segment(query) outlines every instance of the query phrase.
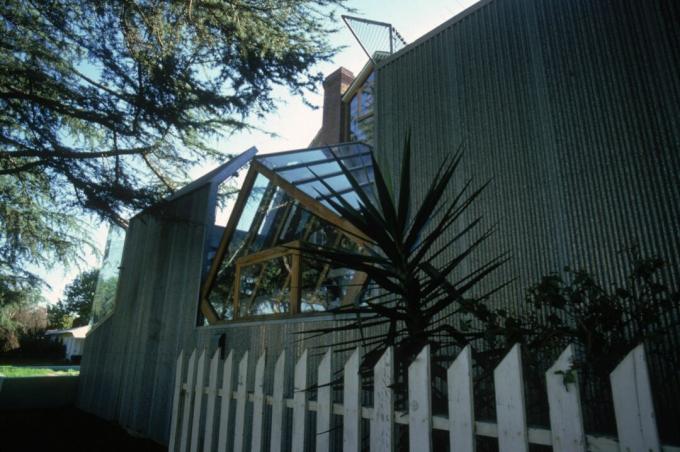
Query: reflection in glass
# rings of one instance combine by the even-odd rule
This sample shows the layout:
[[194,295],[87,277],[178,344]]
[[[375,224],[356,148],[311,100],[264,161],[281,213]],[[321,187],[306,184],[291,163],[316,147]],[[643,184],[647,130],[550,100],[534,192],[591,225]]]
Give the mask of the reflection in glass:
[[92,312],[91,325],[95,325],[101,321],[113,312],[118,281],[126,233],[125,230],[115,225],[111,224],[109,230],[103,260],[99,272],[97,284],[93,301]]
[[375,72],[372,72],[350,101],[349,116],[349,139],[352,141],[362,141],[368,143],[373,143],[374,115]]
[[303,257],[302,261],[301,284],[301,312],[313,312],[324,311],[340,307],[354,275],[354,271],[344,268],[337,268],[331,265],[320,262],[316,260]]
[[239,313],[241,317],[290,313],[291,260],[291,256],[283,256],[260,263],[241,268],[239,283]]

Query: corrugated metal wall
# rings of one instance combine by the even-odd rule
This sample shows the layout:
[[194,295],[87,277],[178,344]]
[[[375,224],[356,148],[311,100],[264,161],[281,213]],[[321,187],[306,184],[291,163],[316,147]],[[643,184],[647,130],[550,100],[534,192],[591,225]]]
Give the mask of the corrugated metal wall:
[[[478,9],[447,23],[378,67],[376,151],[379,160],[397,174],[405,134],[411,129],[417,180],[414,195],[422,197],[428,181],[438,169],[444,157],[464,142],[465,154],[460,179],[452,182],[452,189],[459,187],[467,177],[474,177],[478,185],[493,178],[491,185],[469,216],[483,215],[486,226],[497,225],[497,232],[479,255],[479,262],[508,250],[513,260],[497,273],[489,284],[518,279],[496,299],[498,304],[522,309],[525,289],[541,277],[568,266],[590,270],[606,281],[622,281],[629,266],[621,250],[637,244],[644,256],[660,256],[673,264],[668,276],[676,288],[679,284],[680,248],[680,4],[671,0],[496,0],[483,2]],[[670,394],[675,402],[656,397],[669,408],[680,403],[677,385]],[[665,418],[661,430],[672,431],[674,419]]]
[[[496,277],[495,283],[519,277],[498,302],[520,308],[524,289],[541,276],[568,265],[585,267],[606,278],[621,280],[624,258],[618,251],[637,242],[643,253],[663,256],[677,267],[680,262],[680,178],[680,59],[678,5],[672,1],[534,0],[495,0],[401,52],[378,69],[377,148],[379,159],[397,169],[405,131],[412,129],[418,178],[426,181],[436,170],[442,158],[465,140],[467,150],[462,174],[473,175],[479,183],[493,177],[494,181],[472,214],[483,214],[487,225],[498,224],[498,231],[478,260],[509,250],[515,257]],[[134,220],[128,233],[115,313],[88,336],[81,370],[80,407],[163,443],[167,442],[175,359],[180,350],[200,346],[214,352],[219,335],[226,334],[227,347],[251,354],[251,379],[256,357],[266,349],[269,358],[267,375],[271,376],[276,356],[284,346],[290,353],[288,376],[302,346],[314,346],[319,342],[300,343],[296,332],[321,325],[308,319],[251,323],[205,328],[195,327],[209,195],[207,186],[172,202],[161,219],[148,214]],[[313,439],[313,420],[310,416],[309,440]],[[423,184],[417,186],[415,196],[422,196]],[[272,381],[265,382],[265,390],[271,392]],[[316,365],[316,358],[310,362],[310,374]]]
[[82,364],[79,403],[80,407],[108,419],[116,420],[125,426],[162,442],[166,435],[171,398],[174,362],[180,349],[194,346],[198,293],[202,266],[208,187],[175,200],[161,211],[146,213],[133,219],[127,234],[114,313],[87,336]]
[[[236,363],[247,350],[250,355],[249,384],[252,388],[256,359],[266,350],[268,357],[265,390],[272,393],[275,360],[284,348],[288,351],[287,372],[287,397],[292,397],[292,379],[294,363],[304,348],[310,348],[309,381],[313,384],[320,357],[314,347],[347,338],[347,333],[338,333],[331,337],[302,342],[298,332],[332,324],[332,316],[327,316],[325,322],[309,318],[235,323],[221,326],[197,327],[196,322],[206,226],[209,191],[207,186],[163,206],[163,212],[149,213],[133,219],[127,235],[114,313],[87,336],[81,368],[78,407],[112,421],[161,443],[168,442],[176,357],[182,349],[190,352],[194,347],[205,348],[210,355],[216,350],[220,334],[225,334],[227,349],[234,349]],[[310,415],[308,423],[308,445],[314,442],[314,417]],[[271,411],[268,407],[266,422],[270,422]],[[293,422],[288,414],[286,422]]]

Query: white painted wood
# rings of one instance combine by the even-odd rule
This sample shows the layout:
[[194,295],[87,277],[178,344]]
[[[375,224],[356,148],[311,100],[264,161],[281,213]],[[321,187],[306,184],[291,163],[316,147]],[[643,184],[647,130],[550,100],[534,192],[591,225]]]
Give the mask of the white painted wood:
[[218,370],[220,353],[220,349],[218,348],[213,355],[210,362],[209,374],[208,391],[206,402],[206,414],[203,449],[204,452],[211,452],[213,442],[215,418],[214,418],[216,398],[217,398],[217,388]]
[[170,433],[169,446],[168,448],[169,452],[176,452],[176,444],[178,424],[179,419],[180,399],[182,392],[181,390],[182,386],[184,351],[181,350],[176,362],[176,370],[173,394],[173,402],[171,420],[171,429]]
[[231,350],[226,359],[223,368],[223,373],[221,391],[221,398],[218,437],[218,451],[223,451],[227,450],[227,442],[230,423],[230,410],[232,397],[233,375],[233,350]]
[[640,344],[628,354],[610,375],[620,451],[660,451],[660,444],[657,429],[644,347]]
[[383,354],[380,359],[374,367],[373,373],[374,377],[374,404],[373,415],[370,421],[370,450],[374,452],[384,451],[385,452],[390,452],[394,450],[394,395],[391,387],[394,383],[394,352],[393,347],[389,347]]
[[272,419],[270,443],[270,452],[280,452],[282,449],[282,427],[284,408],[284,395],[285,369],[286,353],[284,349],[279,356],[275,365],[274,384],[272,402]]
[[186,389],[184,393],[183,414],[180,435],[180,451],[183,452],[187,450],[189,438],[189,424],[192,411],[192,405],[194,390],[194,381],[196,369],[195,363],[196,361],[196,350],[194,349],[188,361],[187,368],[187,378]]
[[519,344],[515,344],[510,351],[496,368],[494,372],[495,395],[498,430],[499,452],[517,452],[528,451],[528,438],[521,357],[521,349]]
[[251,445],[250,452],[260,452],[262,448],[262,430],[264,411],[264,391],[263,387],[264,383],[264,374],[266,358],[266,352],[260,356],[256,365],[255,376],[255,383],[253,397],[253,417],[251,441]]
[[586,450],[586,442],[581,403],[579,383],[576,371],[573,367],[574,355],[574,345],[569,345],[562,353],[552,367],[547,370],[546,377],[553,451],[558,452],[577,452]]
[[451,452],[474,452],[476,448],[475,433],[474,406],[472,365],[471,348],[468,344],[461,352],[456,359],[447,370],[448,404],[449,436]]
[[245,416],[247,397],[248,351],[246,351],[243,356],[239,364],[237,382],[237,397],[235,418],[234,441],[234,452],[243,452],[245,441]]
[[332,393],[331,383],[332,365],[332,350],[329,348],[323,357],[318,368],[316,415],[316,452],[329,452],[330,448],[330,437]]
[[432,446],[431,436],[432,428],[431,393],[430,358],[430,346],[426,345],[411,364],[408,369],[408,386],[409,408],[408,418],[409,422],[409,446],[411,451],[426,452],[432,452]]
[[307,358],[308,354],[306,349],[295,365],[294,378],[293,413],[292,451],[304,451],[307,404]]
[[360,347],[357,347],[345,364],[344,370],[343,403],[343,452],[351,451],[352,452],[361,450],[361,387],[360,364],[362,352]]
[[190,452],[197,452],[200,434],[200,426],[202,402],[204,397],[203,391],[205,380],[205,363],[206,353],[205,349],[201,353],[197,365],[197,372],[194,393],[194,402],[192,420],[190,447]]

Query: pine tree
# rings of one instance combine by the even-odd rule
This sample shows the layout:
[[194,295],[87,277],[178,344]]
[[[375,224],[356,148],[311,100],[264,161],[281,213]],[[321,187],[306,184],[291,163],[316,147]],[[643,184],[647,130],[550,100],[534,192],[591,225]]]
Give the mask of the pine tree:
[[314,70],[317,63],[329,60],[335,50],[328,42],[335,12],[346,0],[168,0],[105,0],[94,2],[82,0],[7,0],[0,8],[0,215],[0,273],[18,278],[28,277],[26,263],[43,265],[54,260],[68,262],[75,258],[84,238],[83,211],[123,226],[131,211],[149,206],[184,183],[190,167],[209,158],[223,159],[227,156],[210,146],[217,137],[250,127],[250,118],[261,116],[275,109],[273,87],[284,86],[297,96],[315,88],[322,76]]

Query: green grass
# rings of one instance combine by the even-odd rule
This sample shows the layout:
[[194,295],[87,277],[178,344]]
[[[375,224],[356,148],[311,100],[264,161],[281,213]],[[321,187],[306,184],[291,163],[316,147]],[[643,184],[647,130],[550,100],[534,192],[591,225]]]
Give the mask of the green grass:
[[14,366],[0,366],[0,376],[11,378],[14,377],[26,377],[49,376],[75,376],[79,375],[79,370],[70,368],[71,369],[44,367]]

